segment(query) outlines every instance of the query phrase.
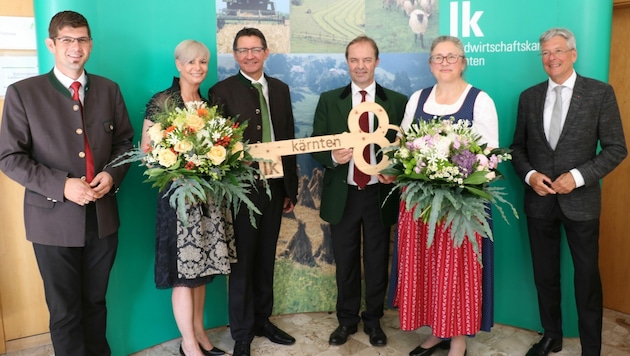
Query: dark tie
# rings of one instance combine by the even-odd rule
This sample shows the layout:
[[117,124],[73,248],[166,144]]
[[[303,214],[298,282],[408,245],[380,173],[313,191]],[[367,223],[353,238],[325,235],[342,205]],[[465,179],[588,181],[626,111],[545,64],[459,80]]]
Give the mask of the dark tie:
[[262,88],[262,84],[257,82],[253,82],[252,85],[258,90],[259,94],[259,98],[261,110],[262,126],[262,142],[271,142],[271,131],[269,117],[269,113],[267,104]]
[[92,152],[90,148],[85,127],[82,104],[81,103],[79,94],[79,90],[81,86],[81,82],[76,81],[71,84],[70,88],[73,90],[72,99],[77,101],[81,112],[83,127],[83,131],[86,168],[86,181],[91,182],[94,177],[94,165]]
[[563,104],[562,95],[562,90],[563,86],[557,86],[554,90],[556,93],[556,97],[552,112],[550,123],[549,132],[549,143],[552,149],[556,150],[555,149],[561,133],[562,109]]
[[[354,180],[357,185],[360,189],[364,188],[370,180],[371,177],[357,168],[356,163],[354,166]],[[361,131],[368,133],[370,132],[369,123],[369,116],[368,112],[363,112],[359,119],[359,124]],[[369,145],[364,148],[363,153],[363,157],[367,163],[371,163],[370,154],[370,147]],[[360,93],[362,96],[361,102],[365,102],[367,92],[361,89]]]

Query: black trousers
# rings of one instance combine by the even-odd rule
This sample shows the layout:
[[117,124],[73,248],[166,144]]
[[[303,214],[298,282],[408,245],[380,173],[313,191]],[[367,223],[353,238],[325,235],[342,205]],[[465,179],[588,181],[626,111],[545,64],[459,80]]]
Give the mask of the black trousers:
[[106,338],[106,322],[107,312],[105,300],[110,273],[116,254],[118,242],[117,233],[99,240],[98,229],[94,204],[90,204],[87,208],[86,242],[84,247],[67,247],[33,244],[35,255],[43,282],[46,301],[50,314],[49,324],[52,341],[56,356],[81,356],[92,355],[107,356],[112,354]]
[[235,341],[249,342],[253,339],[256,329],[266,323],[272,312],[274,299],[273,290],[274,270],[276,254],[276,246],[281,222],[283,205],[285,195],[283,181],[279,179],[272,179],[268,181],[270,185],[272,198],[268,197],[263,187],[258,192],[250,195],[251,200],[263,214],[256,216],[256,228],[251,224],[247,207],[242,205],[236,217],[234,226],[237,257],[237,262],[231,265],[231,272],[229,278],[229,318],[231,335]]
[[599,251],[599,219],[584,221],[574,221],[567,218],[557,205],[549,219],[537,219],[528,217],[528,225],[535,281],[537,287],[540,318],[546,336],[554,338],[563,338],[562,327],[560,273],[560,256],[561,226],[564,227],[574,266],[574,283],[576,306],[577,304],[579,334],[582,347],[582,355],[595,355],[599,356],[601,352],[603,308],[602,287],[598,263]]
[[[378,195],[379,193],[378,184],[368,186],[362,190],[350,185],[343,216],[340,223],[330,225],[333,247],[333,253],[336,265],[337,301],[336,308],[339,325],[350,326],[355,325],[362,319],[366,327],[378,327],[383,314],[384,300],[387,288],[390,235],[390,226],[384,226],[381,217],[381,208]],[[366,310],[358,317],[361,304],[361,281],[362,277],[361,254],[363,263],[363,272],[365,283],[365,292]]]

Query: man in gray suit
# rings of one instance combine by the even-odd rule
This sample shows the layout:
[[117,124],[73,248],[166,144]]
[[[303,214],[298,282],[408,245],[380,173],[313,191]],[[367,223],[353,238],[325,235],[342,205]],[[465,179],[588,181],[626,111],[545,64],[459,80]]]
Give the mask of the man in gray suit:
[[[525,183],[524,203],[528,227],[541,322],[544,332],[543,338],[528,351],[527,356],[544,356],[562,349],[562,323],[560,301],[560,230],[563,225],[572,256],[575,270],[575,297],[577,306],[582,355],[600,355],[603,307],[601,282],[598,264],[599,219],[601,207],[600,180],[617,166],[625,157],[627,153],[620,114],[613,89],[608,84],[578,75],[573,67],[577,58],[576,39],[568,29],[553,28],[540,35],[542,64],[550,79],[523,91],[519,100],[516,129],[512,146],[513,166]],[[602,148],[598,153],[598,143]]]
[[85,72],[84,67],[92,48],[91,33],[86,19],[76,12],[65,11],[57,14],[51,19],[46,46],[55,57],[55,66],[49,73],[19,81],[7,88],[0,133],[0,170],[25,188],[24,203],[24,217],[27,239],[33,243],[35,255],[43,281],[45,295],[50,315],[50,331],[55,354],[64,356],[111,355],[105,335],[107,313],[105,299],[110,271],[117,251],[119,219],[115,194],[129,166],[105,168],[106,164],[116,157],[132,148],[133,129],[118,85],[108,79]]

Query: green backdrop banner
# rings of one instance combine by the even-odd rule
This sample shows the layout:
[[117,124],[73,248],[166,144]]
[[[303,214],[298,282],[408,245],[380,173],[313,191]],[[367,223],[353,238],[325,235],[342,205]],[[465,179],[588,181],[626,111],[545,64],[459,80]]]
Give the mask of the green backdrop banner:
[[[569,27],[576,34],[579,54],[576,68],[581,75],[607,80],[612,0],[533,0],[526,2],[495,0],[450,1],[435,0],[423,44],[408,26],[408,17],[393,1],[371,0],[276,0],[274,9],[277,14],[250,25],[258,26],[266,33],[273,53],[267,62],[266,71],[288,82],[292,89],[297,137],[308,137],[318,94],[325,90],[348,83],[343,54],[346,42],[364,32],[377,40],[382,52],[377,80],[386,86],[407,94],[434,83],[427,64],[429,44],[439,34],[454,34],[463,39],[470,62],[465,76],[470,82],[488,92],[495,102],[499,113],[501,146],[509,146],[514,128],[518,95],[524,89],[546,79],[538,54],[538,36],[546,29],[555,26]],[[53,58],[44,46],[49,20],[58,11],[69,9],[82,13],[90,22],[95,47],[86,68],[90,72],[108,77],[120,84],[139,142],[145,104],[154,93],[168,87],[176,73],[173,52],[178,42],[188,38],[203,41],[212,51],[209,76],[202,87],[202,94],[218,79],[236,73],[236,68],[229,52],[234,33],[248,22],[231,18],[225,0],[192,0],[180,3],[169,0],[129,1],[34,0],[40,70],[45,73],[54,65]],[[143,182],[142,169],[134,165],[126,178],[119,195],[122,222],[118,254],[111,278],[108,299],[109,316],[108,335],[114,355],[125,355],[179,336],[171,311],[170,290],[155,290],[153,279],[156,191]],[[276,272],[276,314],[334,309],[334,269],[325,248],[326,227],[317,219],[317,190],[310,187],[312,195],[301,192],[301,200],[294,216],[286,217],[280,239]],[[522,208],[522,185],[508,164],[502,167],[508,178],[502,183],[521,215],[520,220],[511,219],[509,225],[495,218],[495,322],[540,330],[525,220]],[[221,277],[208,286],[206,326],[227,325],[227,294],[225,278]],[[566,246],[563,250],[563,312],[566,336],[577,336],[577,321],[574,302],[571,261]],[[301,177],[312,180],[314,165],[307,157],[299,157]],[[295,246],[302,246],[310,257],[307,261],[295,262]],[[321,21],[342,15],[346,21]]]
[[[491,1],[450,1],[447,6],[442,5],[440,16],[440,33],[455,35],[462,39],[470,64],[465,75],[468,81],[487,92],[495,101],[499,116],[500,146],[505,147],[510,146],[515,125],[519,92],[547,79],[539,53],[538,38],[547,29],[553,27],[567,27],[573,31],[577,39],[578,59],[575,66],[577,72],[582,75],[607,81],[612,13],[612,0],[599,1],[573,0]],[[541,331],[538,315],[537,298],[531,268],[531,257],[527,235],[526,218],[523,211],[523,188],[520,179],[515,175],[511,165],[503,165],[502,170],[508,178],[500,183],[508,188],[512,202],[519,208],[520,220],[511,221],[509,225],[495,217],[495,302],[496,322],[519,326]],[[572,262],[566,241],[562,249],[562,291],[563,325],[565,336],[578,336],[577,315],[574,299]]]

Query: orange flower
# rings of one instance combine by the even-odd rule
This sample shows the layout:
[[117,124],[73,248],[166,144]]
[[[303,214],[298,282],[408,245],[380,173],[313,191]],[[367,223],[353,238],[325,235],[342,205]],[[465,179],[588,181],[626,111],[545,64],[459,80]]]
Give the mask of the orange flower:
[[163,137],[167,137],[168,133],[172,132],[177,128],[173,125],[169,127],[165,130],[164,131]]
[[227,135],[218,139],[216,143],[219,145],[226,147],[228,146],[231,140],[231,137]]
[[203,108],[198,108],[197,111],[197,115],[201,117],[202,117],[208,114],[208,110],[207,109],[202,107]]

